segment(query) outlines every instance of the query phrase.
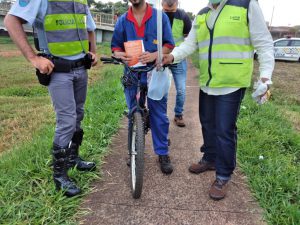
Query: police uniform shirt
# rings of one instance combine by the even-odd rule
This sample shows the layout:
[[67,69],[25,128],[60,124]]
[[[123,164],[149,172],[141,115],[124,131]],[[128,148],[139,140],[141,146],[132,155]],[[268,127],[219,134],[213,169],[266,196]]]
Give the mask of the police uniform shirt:
[[[45,33],[43,28],[44,18],[46,14],[47,10],[48,2],[47,0],[17,0],[13,5],[8,14],[18,17],[22,19],[37,29],[38,36],[40,48],[41,50],[42,48],[44,52],[49,53],[47,45]],[[93,31],[97,28],[96,27],[95,23],[91,15],[90,10],[88,10],[87,21],[87,31]],[[64,57],[62,57],[66,59],[73,60],[78,59],[84,57],[85,53],[82,53],[74,56]]]

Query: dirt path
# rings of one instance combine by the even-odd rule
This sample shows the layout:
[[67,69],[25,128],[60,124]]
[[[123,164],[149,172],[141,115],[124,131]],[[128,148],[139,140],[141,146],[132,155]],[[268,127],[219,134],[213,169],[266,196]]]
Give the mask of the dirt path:
[[171,176],[164,175],[160,172],[156,157],[153,152],[149,133],[146,142],[144,186],[141,199],[137,200],[132,199],[130,192],[129,179],[129,169],[126,165],[125,160],[127,152],[127,131],[125,119],[122,127],[114,138],[111,148],[111,154],[107,157],[102,169],[103,179],[95,184],[95,191],[85,198],[84,205],[89,207],[90,213],[81,219],[81,224],[92,225],[125,225],[129,224],[136,225],[232,225],[258,225],[262,224],[261,210],[252,198],[241,174],[237,172],[233,177],[227,198],[217,203],[208,197],[208,190],[215,176],[213,171],[198,175],[190,174],[187,169],[190,163],[198,161],[200,157],[199,149],[202,139],[198,116],[198,97],[199,91],[197,79],[197,72],[190,63],[187,86],[187,99],[185,109],[186,128],[178,128],[173,123],[173,110],[175,98],[175,88],[173,83],[169,98],[170,137],[172,144],[170,148],[170,155],[175,168]]
[[0,51],[0,56],[3,57],[9,58],[10,57],[20,56],[22,55],[21,51],[17,50],[12,50],[8,51]]

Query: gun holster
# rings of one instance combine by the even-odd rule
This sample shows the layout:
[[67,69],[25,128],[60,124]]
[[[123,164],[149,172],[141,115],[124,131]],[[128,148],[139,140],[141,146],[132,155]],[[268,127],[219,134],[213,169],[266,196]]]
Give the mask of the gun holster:
[[85,69],[90,69],[93,61],[92,56],[91,54],[87,53],[84,58],[84,61]]
[[[40,84],[46,86],[48,86],[51,80],[51,74],[47,75],[49,74],[42,74],[37,68],[36,71],[36,75]],[[43,53],[38,53],[38,56],[46,58],[50,60],[51,62],[52,60],[52,58],[50,56]]]

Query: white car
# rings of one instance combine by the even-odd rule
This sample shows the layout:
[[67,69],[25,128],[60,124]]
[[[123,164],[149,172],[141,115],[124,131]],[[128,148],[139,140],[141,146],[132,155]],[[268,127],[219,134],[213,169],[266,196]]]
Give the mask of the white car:
[[295,61],[299,61],[300,63],[300,38],[284,38],[274,41],[275,60],[276,59],[280,60]]
[[[274,43],[274,52],[275,59],[279,60],[294,61],[299,61],[300,63],[300,38],[280,38],[282,39],[275,40]],[[254,58],[257,59],[257,53],[255,49],[254,54]]]

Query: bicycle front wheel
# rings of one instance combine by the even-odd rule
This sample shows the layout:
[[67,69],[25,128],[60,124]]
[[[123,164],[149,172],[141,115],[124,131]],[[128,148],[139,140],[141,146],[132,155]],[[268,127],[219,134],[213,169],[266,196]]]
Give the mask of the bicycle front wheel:
[[145,138],[145,134],[144,125],[141,113],[136,111],[133,115],[132,122],[132,126],[130,130],[129,136],[130,140],[130,156],[131,180],[132,196],[136,199],[140,198],[142,191],[143,184],[144,162],[144,158]]

